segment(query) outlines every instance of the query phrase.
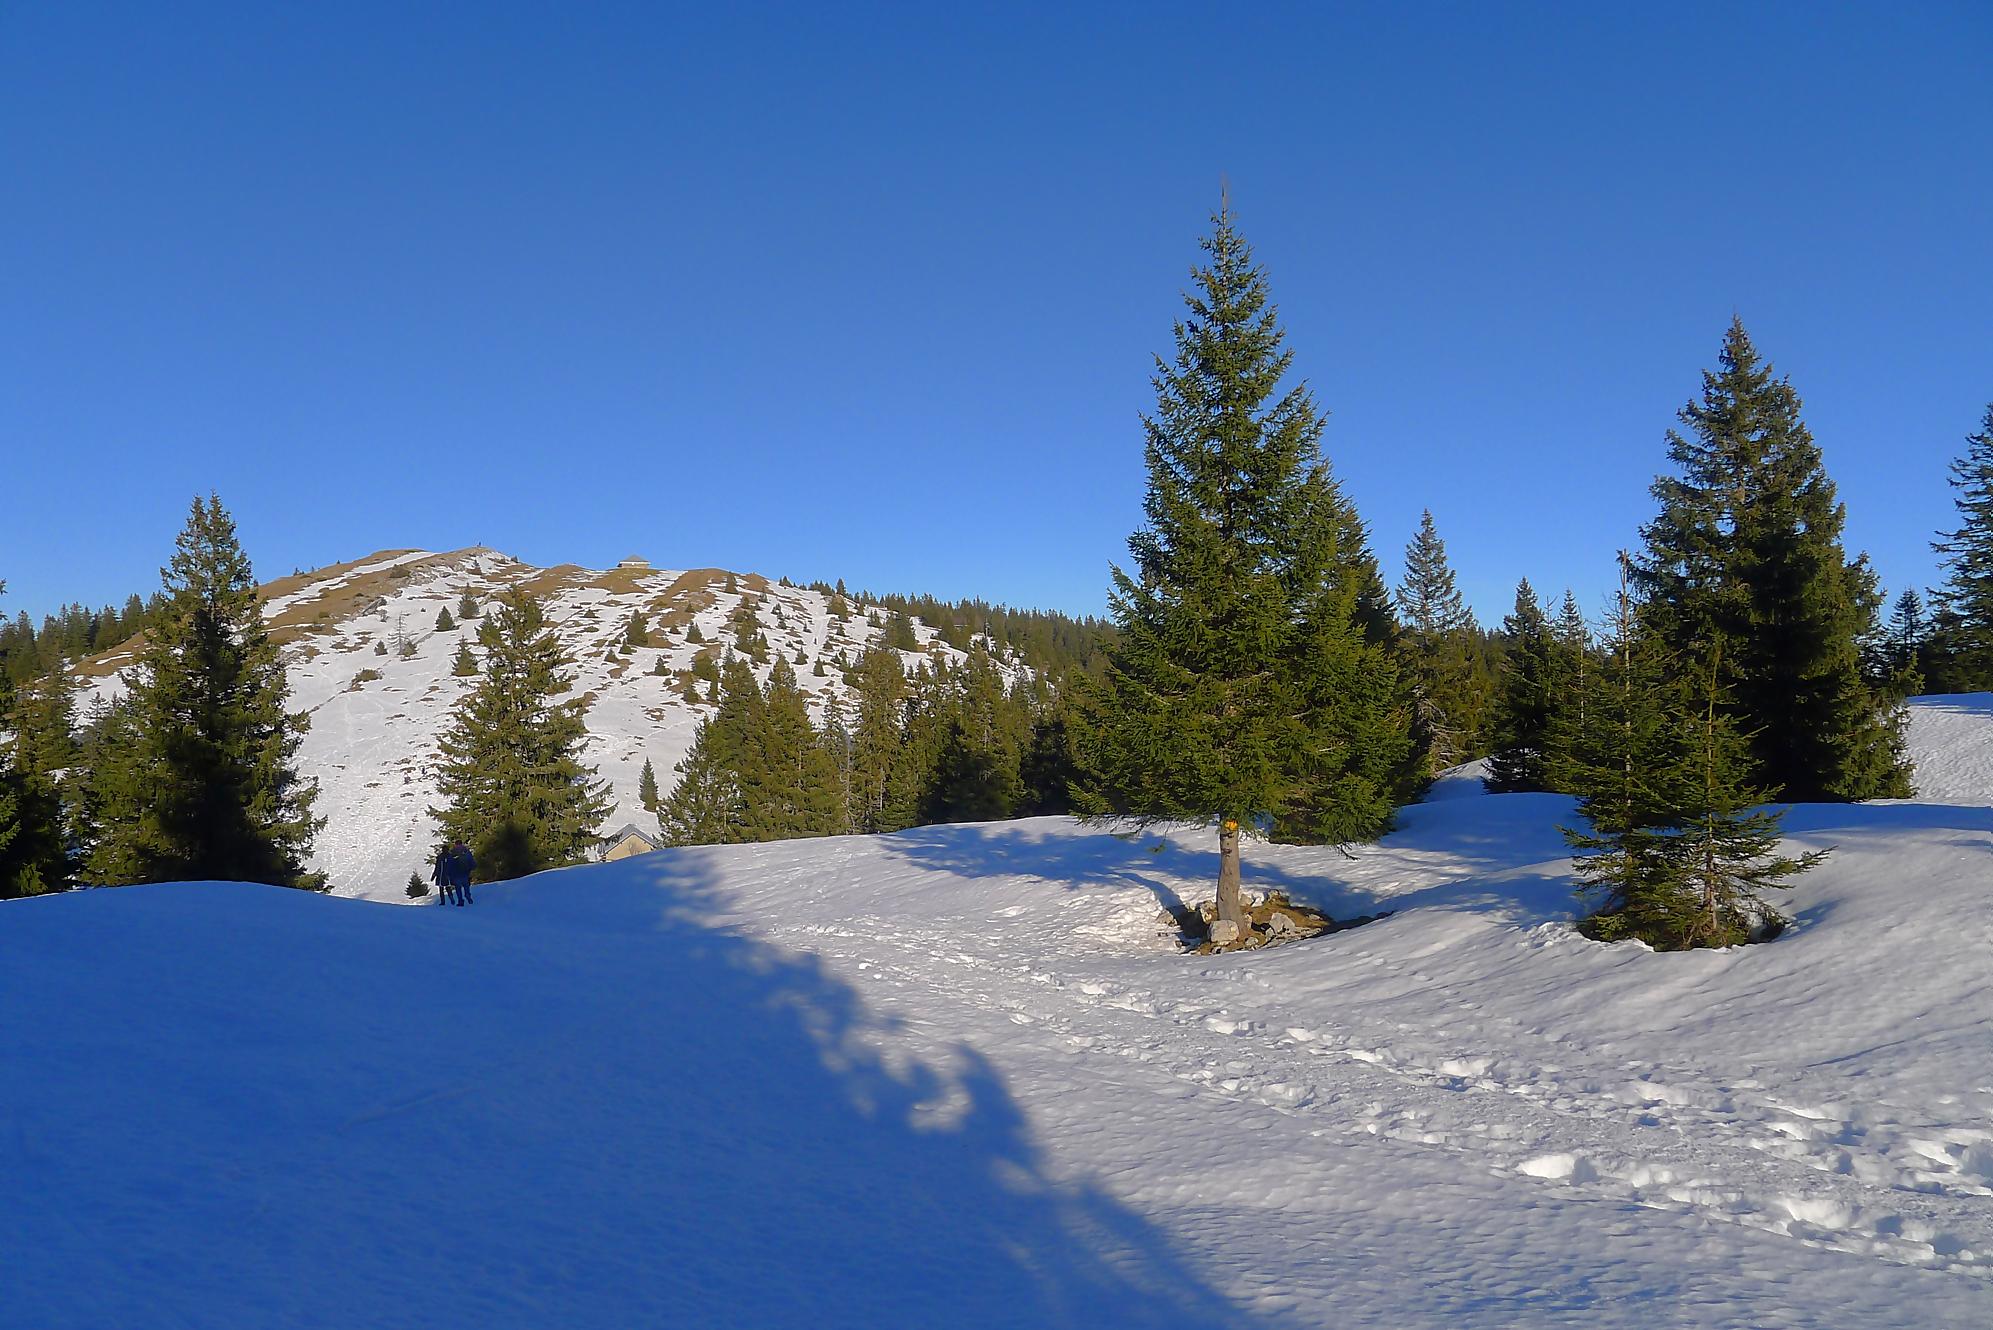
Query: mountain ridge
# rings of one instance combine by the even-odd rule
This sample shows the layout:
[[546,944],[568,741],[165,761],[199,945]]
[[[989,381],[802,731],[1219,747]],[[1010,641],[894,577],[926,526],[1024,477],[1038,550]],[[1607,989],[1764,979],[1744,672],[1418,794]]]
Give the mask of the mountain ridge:
[[[515,587],[540,597],[573,664],[576,683],[566,695],[587,702],[585,759],[609,782],[614,804],[602,828],[656,825],[637,797],[641,768],[648,758],[665,792],[711,703],[688,699],[701,657],[717,662],[747,635],[732,622],[744,603],[753,609],[766,650],[749,663],[765,683],[777,654],[792,662],[816,720],[832,698],[851,700],[843,672],[866,648],[885,644],[894,611],[874,601],[719,568],[536,566],[484,545],[455,550],[392,549],[272,580],[262,586],[264,618],[283,653],[291,685],[291,707],[312,719],[299,756],[300,772],[321,784],[319,810],[328,820],[311,857],[336,894],[397,901],[409,873],[424,871],[435,828],[426,810],[438,797],[432,769],[438,735],[470,680],[451,673],[460,644],[477,653],[477,620],[458,621],[458,605],[466,593],[481,607]],[[142,635],[80,663],[82,710],[115,698],[142,647]],[[968,659],[935,625],[909,614],[912,649],[898,649],[907,672]],[[980,636],[1008,684],[1030,673],[1018,654]],[[647,642],[629,645],[629,624],[643,615]],[[444,609],[453,617],[449,628],[437,626]]]

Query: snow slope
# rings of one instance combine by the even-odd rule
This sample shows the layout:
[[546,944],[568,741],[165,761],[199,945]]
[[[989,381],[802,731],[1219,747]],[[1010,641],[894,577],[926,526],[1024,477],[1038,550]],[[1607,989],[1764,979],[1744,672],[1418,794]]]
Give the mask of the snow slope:
[[[834,618],[828,596],[741,574],[730,592],[724,571],[540,569],[489,549],[441,553],[393,550],[267,586],[264,613],[283,645],[294,709],[307,713],[313,723],[300,752],[299,770],[321,783],[318,811],[329,819],[314,848],[313,866],[328,874],[334,893],[400,902],[409,872],[422,869],[436,830],[426,810],[438,800],[431,766],[452,705],[469,683],[451,674],[460,643],[477,644],[475,621],[437,632],[438,611],[455,611],[465,591],[485,606],[507,588],[524,585],[542,597],[555,630],[575,661],[574,695],[588,698],[586,758],[611,785],[616,805],[603,828],[657,825],[637,800],[641,768],[648,757],[666,792],[708,706],[682,697],[682,675],[701,651],[715,652],[735,639],[728,620],[744,597],[753,596],[772,652],[828,662],[828,677],[817,678],[810,663],[793,666],[818,715],[829,696],[850,697],[837,665],[883,637],[884,611],[849,600],[849,619]],[[91,664],[96,676],[83,701],[116,695],[133,653],[122,648]],[[965,658],[916,621],[922,651],[901,653],[909,670],[938,652],[957,664]],[[647,614],[653,645],[617,652],[633,612]],[[697,622],[705,643],[687,642],[682,625]],[[405,659],[396,647],[405,639],[413,651]],[[773,665],[755,670],[764,683]]]
[[1359,852],[1252,846],[1246,878],[1344,911],[1396,910],[1383,922],[1289,947],[1208,959],[1173,953],[1154,921],[1160,904],[1205,896],[1216,868],[1209,835],[1123,840],[1055,818],[778,845],[668,852],[481,889],[475,908],[408,910],[258,887],[196,884],[75,893],[0,906],[0,1215],[8,1230],[0,1322],[40,1326],[1449,1326],[1985,1327],[1993,1313],[1993,788],[1969,783],[1993,740],[1993,696],[1920,702],[1910,737],[1935,794],[1906,803],[1795,809],[1792,839],[1837,851],[1792,894],[1796,927],[1770,946],[1676,956],[1573,934],[1562,798],[1464,794],[1407,809],[1398,833]]

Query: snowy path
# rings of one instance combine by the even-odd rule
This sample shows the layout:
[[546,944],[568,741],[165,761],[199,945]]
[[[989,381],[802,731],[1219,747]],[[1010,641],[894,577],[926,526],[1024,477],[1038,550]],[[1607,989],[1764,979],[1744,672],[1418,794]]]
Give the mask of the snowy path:
[[[792,941],[894,990],[878,1001],[949,1029],[1028,1027],[1073,1058],[1076,1078],[1089,1083],[1102,1059],[1139,1062],[1168,1078],[1150,1089],[1170,1100],[1185,1096],[1179,1086],[1302,1118],[1315,1135],[1363,1132],[1433,1150],[1465,1167],[1539,1180],[1580,1194],[1724,1220],[1807,1243],[1907,1263],[1975,1272],[1993,1264],[1993,1217],[1978,1199],[1993,1195],[1993,1132],[1931,1127],[1922,1137],[1872,1132],[1861,1123],[1892,1108],[1790,1103],[1754,1084],[1732,1085],[1706,1069],[1652,1064],[1574,1048],[1502,1018],[1485,1019],[1465,1000],[1446,1044],[1425,1042],[1422,1027],[1299,1011],[1256,976],[1211,965],[1200,973],[1202,996],[1176,1001],[1099,976],[1099,967],[1048,967],[999,952],[972,955],[954,934],[899,935],[880,948],[888,920],[864,920],[857,932],[828,926],[800,929]],[[1412,981],[1431,993],[1445,990],[1433,977],[1356,948],[1360,983]],[[936,1022],[935,1006],[950,997],[972,1009],[955,1022]],[[935,961],[956,975],[936,976]],[[1912,1153],[1908,1167],[1891,1154]]]

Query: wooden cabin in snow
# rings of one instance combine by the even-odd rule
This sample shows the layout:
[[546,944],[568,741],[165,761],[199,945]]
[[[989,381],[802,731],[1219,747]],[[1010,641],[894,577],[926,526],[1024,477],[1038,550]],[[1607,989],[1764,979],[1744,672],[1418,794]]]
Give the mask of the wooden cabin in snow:
[[603,862],[611,862],[654,851],[659,848],[661,839],[656,833],[642,831],[633,824],[626,824],[598,841],[598,859]]

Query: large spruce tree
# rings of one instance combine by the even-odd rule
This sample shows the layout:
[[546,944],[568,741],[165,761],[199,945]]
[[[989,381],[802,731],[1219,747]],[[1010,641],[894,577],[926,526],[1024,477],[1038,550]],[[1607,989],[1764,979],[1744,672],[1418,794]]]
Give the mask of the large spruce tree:
[[1931,640],[1933,686],[1944,692],[1993,690],[1993,405],[1988,406],[1979,431],[1968,437],[1966,452],[1951,463],[1949,479],[1961,524],[1934,543],[1947,575],[1944,584],[1934,591]]
[[1266,283],[1228,208],[1221,208],[1175,334],[1175,359],[1157,361],[1155,414],[1146,417],[1146,524],[1130,538],[1131,570],[1113,569],[1112,614],[1119,632],[1102,677],[1075,717],[1087,771],[1083,804],[1090,814],[1136,820],[1209,819],[1220,827],[1219,918],[1240,925],[1240,838],[1263,831],[1335,843],[1373,838],[1389,827],[1394,806],[1423,774],[1424,755],[1415,749],[1411,692],[1396,670],[1387,601],[1361,524],[1318,451],[1325,420],[1303,383],[1282,387],[1291,364]]
[[298,775],[295,764],[309,718],[285,711],[288,688],[285,667],[263,621],[258,586],[231,519],[215,496],[197,499],[163,578],[166,601],[153,618],[117,722],[116,741],[96,745],[90,784],[102,791],[117,791],[116,804],[100,792],[90,875],[105,883],[205,879],[238,880],[323,889],[323,878],[306,870],[306,857],[323,820],[312,814],[318,786]]
[[571,663],[537,598],[515,587],[479,623],[477,636],[485,649],[480,677],[458,700],[439,742],[438,785],[443,805],[429,809],[445,839],[463,838],[478,858],[478,881],[504,880],[582,861],[610,808],[606,786],[583,761],[585,700],[560,698],[572,688]]
[[1678,474],[1660,477],[1652,488],[1661,512],[1642,530],[1647,549],[1635,569],[1655,632],[1688,672],[1714,656],[1724,662],[1718,685],[1723,711],[1750,743],[1749,783],[1782,800],[1852,800],[1909,794],[1900,709],[1888,690],[1863,676],[1861,642],[1875,631],[1881,596],[1865,560],[1849,560],[1841,542],[1845,513],[1801,414],[1798,394],[1761,359],[1740,322],[1732,321],[1714,371],[1704,372],[1702,396],[1680,412],[1688,433],[1669,431],[1669,452]]

